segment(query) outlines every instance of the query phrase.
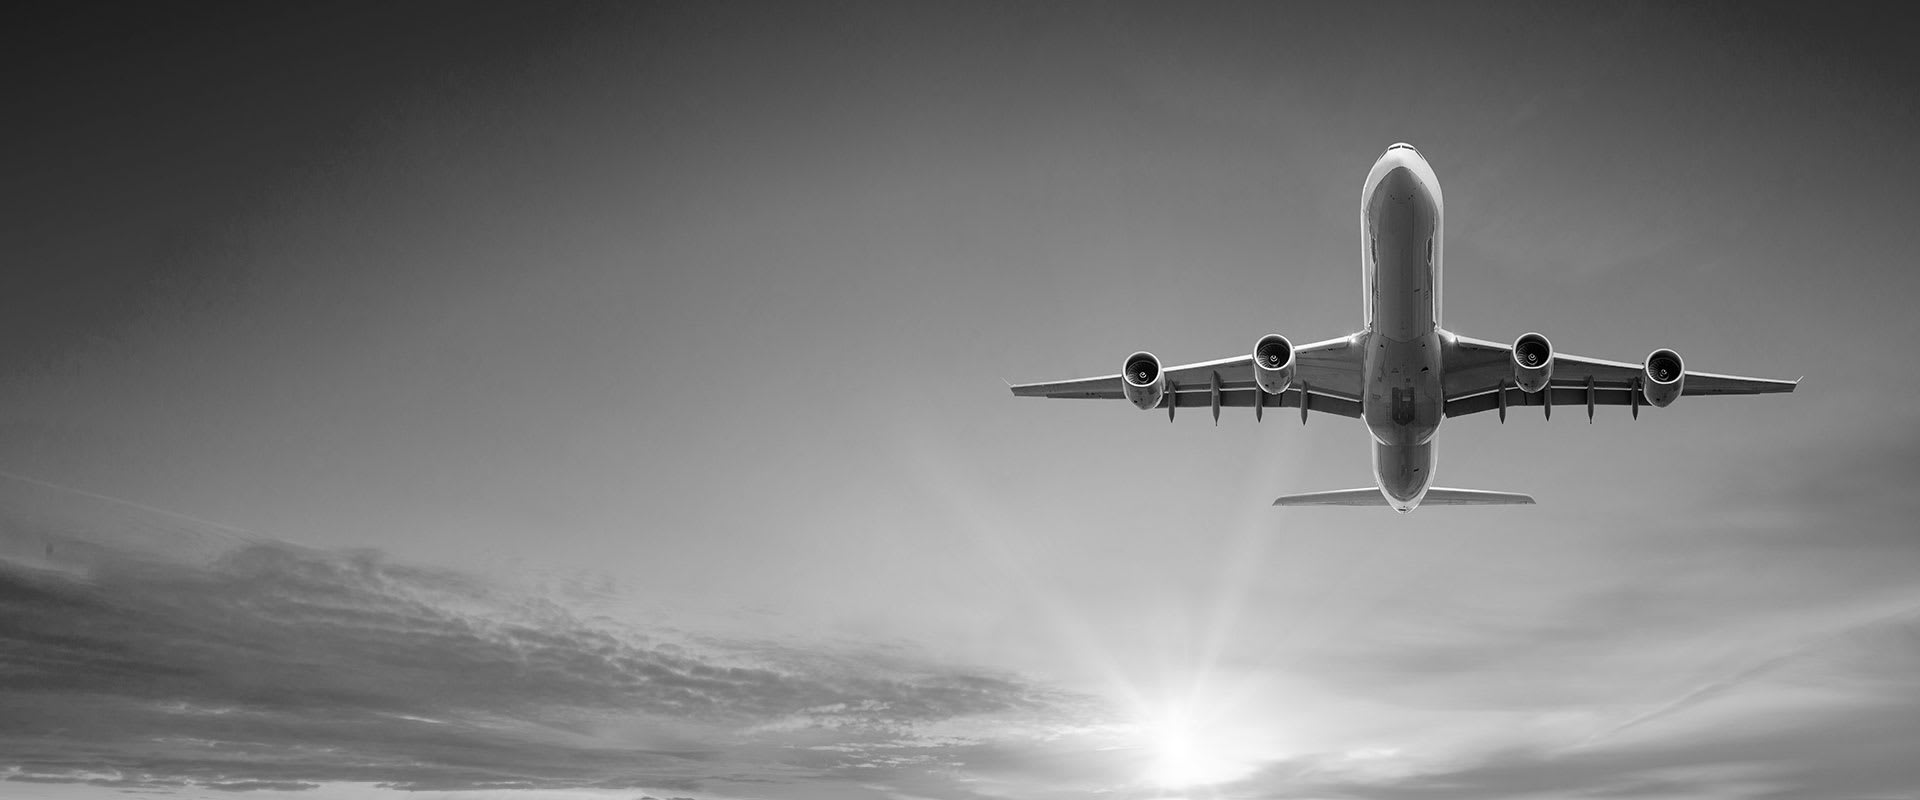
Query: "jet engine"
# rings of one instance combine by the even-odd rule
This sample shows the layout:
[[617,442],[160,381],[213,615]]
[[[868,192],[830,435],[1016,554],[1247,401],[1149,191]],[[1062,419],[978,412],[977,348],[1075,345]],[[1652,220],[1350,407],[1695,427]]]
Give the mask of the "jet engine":
[[1552,376],[1553,350],[1551,343],[1546,337],[1536,332],[1529,332],[1517,338],[1512,347],[1512,367],[1514,380],[1519,388],[1528,393],[1536,393],[1546,388]]
[[1123,391],[1126,398],[1143,411],[1157,406],[1165,392],[1166,384],[1159,359],[1149,352],[1141,351],[1133,354],[1126,359],[1123,375]]
[[1657,407],[1664,407],[1669,405],[1682,394],[1685,374],[1684,362],[1674,350],[1662,348],[1654,351],[1648,356],[1644,369],[1643,394],[1648,403]]
[[1258,340],[1253,352],[1253,361],[1255,369],[1255,382],[1264,393],[1277,395],[1288,389],[1294,377],[1295,367],[1294,349],[1289,340],[1280,334],[1269,334]]

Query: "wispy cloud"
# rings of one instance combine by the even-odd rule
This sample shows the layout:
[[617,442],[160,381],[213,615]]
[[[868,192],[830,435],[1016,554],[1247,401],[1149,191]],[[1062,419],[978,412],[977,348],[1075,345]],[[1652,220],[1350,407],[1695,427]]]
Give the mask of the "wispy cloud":
[[[1041,736],[1084,712],[1086,700],[1006,675],[878,654],[661,635],[585,619],[552,601],[513,595],[467,575],[399,564],[371,552],[325,552],[268,541],[242,541],[207,561],[140,554],[31,524],[10,527],[8,553],[41,556],[0,561],[0,742],[12,780],[71,781],[116,786],[195,786],[220,790],[289,789],[332,781],[371,782],[409,789],[604,787],[696,787],[707,781],[820,778],[850,769],[870,773],[945,764],[940,753],[1016,728]],[[61,553],[77,548],[85,560],[63,561]]]
[[[404,563],[375,552],[315,550],[42,487],[0,498],[0,778],[13,782],[113,789],[323,794],[340,783],[410,790],[597,790],[689,796],[1034,798],[1159,796],[1143,777],[1155,736],[1124,705],[993,669],[948,666],[899,643],[754,639],[631,625],[581,611],[567,591],[531,592],[465,573]],[[1236,710],[1299,733],[1291,747],[1246,747],[1250,772],[1206,790],[1206,797],[1494,798],[1576,794],[1629,797],[1890,797],[1920,786],[1908,756],[1920,730],[1920,597],[1894,572],[1861,565],[1910,563],[1913,541],[1879,531],[1888,520],[1840,515],[1858,499],[1843,495],[1797,506],[1822,519],[1849,520],[1848,530],[1802,529],[1794,517],[1618,534],[1631,538],[1587,584],[1544,592],[1532,584],[1474,587],[1444,604],[1403,604],[1275,663],[1242,663],[1276,692]],[[1886,458],[1838,459],[1812,480],[1859,486],[1887,468]],[[1405,574],[1407,593],[1426,592],[1421,575]]]
[[[195,792],[325,793],[339,783],[409,790],[595,790],[694,796],[1034,798],[1159,796],[1142,778],[1154,735],[1112,703],[998,670],[949,666],[896,643],[774,642],[630,625],[578,611],[563,591],[535,594],[457,571],[406,564],[371,551],[319,551],[127,507],[39,494],[0,503],[0,779],[23,784]],[[1881,583],[1748,593],[1755,564],[1721,564],[1707,549],[1651,552],[1642,568],[1615,558],[1616,573],[1582,590],[1548,593],[1532,606],[1466,608],[1510,597],[1499,591],[1438,608],[1405,607],[1259,670],[1282,677],[1294,693],[1249,712],[1285,715],[1307,746],[1276,749],[1241,777],[1206,789],[1209,797],[1492,798],[1574,794],[1629,797],[1886,797],[1919,786],[1907,753],[1920,731],[1920,616],[1912,590]],[[1825,551],[1812,533],[1697,530],[1690,541],[1721,539],[1816,559]]]

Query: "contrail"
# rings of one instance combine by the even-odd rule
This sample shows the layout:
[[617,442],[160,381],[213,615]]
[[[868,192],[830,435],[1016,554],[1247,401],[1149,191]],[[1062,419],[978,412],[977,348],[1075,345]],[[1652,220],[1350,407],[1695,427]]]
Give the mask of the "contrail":
[[189,523],[201,528],[209,528],[236,538],[254,540],[262,538],[257,533],[228,525],[198,518],[166,509],[70,486],[63,485],[26,476],[0,469],[0,477],[27,484],[81,496],[140,511],[158,515]]
[[1920,614],[1920,605],[1903,607],[1891,613],[1880,615],[1830,631],[1691,691],[1678,698],[1602,733],[1588,737],[1580,746],[1588,746],[1643,724],[1678,713],[1711,700],[1745,684],[1749,683],[1840,639],[1860,631]]

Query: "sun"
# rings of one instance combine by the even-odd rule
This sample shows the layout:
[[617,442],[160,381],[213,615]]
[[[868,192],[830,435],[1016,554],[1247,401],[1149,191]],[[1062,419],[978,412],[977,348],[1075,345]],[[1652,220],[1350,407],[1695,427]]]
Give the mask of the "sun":
[[1245,762],[1229,755],[1230,749],[1206,726],[1201,724],[1183,709],[1175,709],[1148,724],[1152,756],[1146,779],[1160,789],[1181,790],[1227,782],[1243,777],[1248,770]]

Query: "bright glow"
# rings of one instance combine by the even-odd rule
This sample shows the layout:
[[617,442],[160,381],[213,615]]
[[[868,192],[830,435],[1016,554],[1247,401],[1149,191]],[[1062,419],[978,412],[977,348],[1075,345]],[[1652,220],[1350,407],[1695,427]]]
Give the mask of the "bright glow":
[[1146,779],[1160,789],[1181,790],[1223,783],[1244,777],[1253,767],[1237,753],[1240,749],[1217,729],[1212,729],[1195,719],[1187,708],[1172,708],[1161,718],[1150,722],[1145,732],[1150,738],[1152,757]]

